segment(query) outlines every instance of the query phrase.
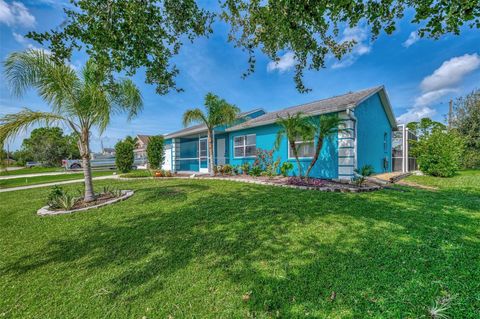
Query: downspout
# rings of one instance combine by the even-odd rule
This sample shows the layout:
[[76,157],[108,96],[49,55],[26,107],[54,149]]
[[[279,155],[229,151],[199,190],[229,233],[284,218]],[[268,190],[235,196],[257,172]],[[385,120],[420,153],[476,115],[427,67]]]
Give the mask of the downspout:
[[354,168],[356,169],[358,168],[357,157],[357,119],[354,114],[354,107],[348,107],[346,111],[347,116],[354,122]]

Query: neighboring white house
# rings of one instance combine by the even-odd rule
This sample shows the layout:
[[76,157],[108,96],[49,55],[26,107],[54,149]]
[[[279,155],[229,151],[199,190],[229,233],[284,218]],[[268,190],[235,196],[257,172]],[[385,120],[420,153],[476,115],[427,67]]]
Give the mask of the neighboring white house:
[[135,157],[137,159],[142,158],[146,158],[147,156],[146,150],[150,137],[150,135],[138,135],[136,136],[137,142],[136,147],[134,151]]

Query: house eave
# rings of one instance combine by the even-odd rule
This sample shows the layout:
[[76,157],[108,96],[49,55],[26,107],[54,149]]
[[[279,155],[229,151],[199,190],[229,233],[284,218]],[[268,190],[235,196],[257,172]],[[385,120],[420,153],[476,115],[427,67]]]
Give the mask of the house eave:
[[[230,132],[257,127],[268,125],[276,123],[277,119],[273,119],[271,120],[267,120],[262,122],[251,124],[253,125],[243,126],[239,125],[226,129],[226,132]],[[346,109],[354,107],[356,105],[350,104],[348,105],[342,106],[332,110],[330,110],[327,112],[322,111],[318,111],[306,113],[303,114],[304,117],[316,116],[319,115],[335,113],[345,111]]]

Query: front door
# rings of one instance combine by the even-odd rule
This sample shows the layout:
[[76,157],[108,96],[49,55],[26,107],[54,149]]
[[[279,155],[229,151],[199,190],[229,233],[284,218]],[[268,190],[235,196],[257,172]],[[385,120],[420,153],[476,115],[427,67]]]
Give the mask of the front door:
[[217,139],[217,165],[224,165],[226,164],[225,151],[225,138],[220,138],[222,139]]
[[204,173],[208,173],[208,159],[207,142],[207,138],[200,138],[199,141],[199,172]]
[[170,148],[166,149],[165,148],[164,155],[164,162],[162,166],[162,169],[166,170],[171,171],[172,167],[171,166],[171,159],[172,149]]

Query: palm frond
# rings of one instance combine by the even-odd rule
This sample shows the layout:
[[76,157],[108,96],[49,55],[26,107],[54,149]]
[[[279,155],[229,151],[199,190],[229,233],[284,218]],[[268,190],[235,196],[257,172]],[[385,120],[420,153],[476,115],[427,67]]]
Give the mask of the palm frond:
[[308,120],[308,124],[315,133],[318,137],[323,138],[329,136],[333,133],[345,130],[344,129],[343,126],[344,121],[335,114],[330,115],[322,115],[318,117],[313,117]]
[[223,99],[212,93],[208,93],[205,98],[205,105],[207,112],[207,117],[209,122],[212,127],[220,125],[231,124],[235,121],[237,117],[241,110],[236,106],[227,102],[225,99]]
[[34,86],[38,83],[41,70],[48,62],[48,58],[45,52],[40,50],[31,50],[23,52],[15,52],[9,55],[4,62],[4,72],[7,80],[14,95],[21,96],[29,87]]
[[68,65],[61,63],[57,63],[49,54],[42,50],[32,50],[21,52],[16,52],[9,55],[4,63],[4,71],[8,82],[14,94],[20,96],[30,87],[37,89],[38,93],[47,103],[51,104],[56,113],[63,112],[63,108],[67,105],[74,103],[76,90],[79,88],[79,78],[73,69]]
[[185,127],[193,123],[198,123],[200,122],[205,124],[209,127],[209,123],[207,118],[203,112],[199,108],[196,108],[188,110],[183,114],[182,122]]
[[60,115],[55,113],[43,112],[36,112],[29,109],[25,109],[15,114],[7,114],[0,118],[0,144],[3,145],[6,140],[16,135],[20,132],[27,129],[33,125],[38,124],[44,124],[48,125],[51,123],[61,121],[67,121],[64,117]]
[[137,115],[141,111],[143,107],[143,102],[141,93],[139,89],[132,80],[128,79],[123,79],[118,81],[113,93],[113,99],[114,105],[118,106],[120,110],[128,113],[128,118],[131,119]]
[[286,117],[278,117],[276,122],[282,129],[289,140],[295,140],[299,139],[304,140],[312,140],[312,134],[311,127],[309,126],[307,121],[303,115],[304,114],[300,112],[292,115],[288,113]]
[[277,132],[274,144],[274,147],[277,151],[280,148],[281,142],[283,138],[283,137],[286,133],[285,129],[284,128],[280,128]]

